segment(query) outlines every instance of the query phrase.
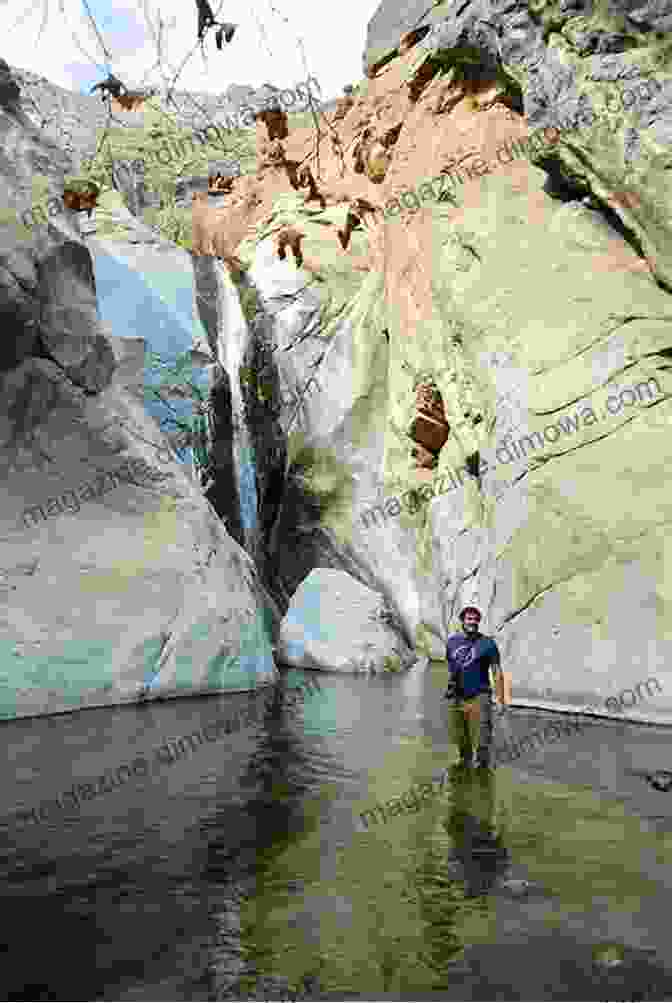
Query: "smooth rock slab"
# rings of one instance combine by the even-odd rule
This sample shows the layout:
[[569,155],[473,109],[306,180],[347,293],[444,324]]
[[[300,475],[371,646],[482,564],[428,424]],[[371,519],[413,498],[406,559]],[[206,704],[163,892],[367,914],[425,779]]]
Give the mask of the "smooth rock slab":
[[380,594],[363,585],[345,572],[331,569],[319,568],[313,570],[300,585],[293,597],[288,611],[281,625],[277,648],[277,657],[280,662],[298,668],[357,673],[364,672],[376,673],[408,667],[415,657],[394,629],[382,619],[385,615],[385,600]]

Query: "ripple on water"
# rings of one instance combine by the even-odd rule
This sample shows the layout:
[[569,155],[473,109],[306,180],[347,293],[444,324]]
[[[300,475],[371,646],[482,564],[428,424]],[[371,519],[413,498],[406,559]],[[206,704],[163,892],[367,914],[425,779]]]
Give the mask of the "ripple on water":
[[[335,998],[429,999],[434,992],[457,999],[579,999],[672,998],[672,986],[660,960],[665,958],[672,836],[645,830],[633,808],[590,788],[586,767],[579,775],[566,755],[564,781],[526,775],[511,767],[500,767],[493,777],[457,774],[419,807],[391,812],[414,786],[432,782],[456,756],[446,737],[445,704],[436,698],[441,680],[431,671],[411,694],[398,677],[358,678],[320,674],[321,691],[309,690],[291,711],[275,703],[255,725],[200,749],[186,760],[83,806],[80,819],[1,833],[6,908],[13,921],[5,929],[4,983],[8,998],[219,999],[266,976],[299,988],[305,975],[320,978],[320,993]],[[16,786],[11,771],[32,769],[36,800],[68,787],[68,777],[92,775],[160,744],[166,737],[190,734],[235,701],[231,698],[208,698],[30,722],[31,749],[25,744],[26,722],[6,726],[5,791],[13,805]],[[359,814],[377,804],[385,805],[387,820],[361,827]],[[622,951],[622,964],[601,963],[592,952],[602,945]],[[40,966],[34,966],[34,943],[40,943]]]

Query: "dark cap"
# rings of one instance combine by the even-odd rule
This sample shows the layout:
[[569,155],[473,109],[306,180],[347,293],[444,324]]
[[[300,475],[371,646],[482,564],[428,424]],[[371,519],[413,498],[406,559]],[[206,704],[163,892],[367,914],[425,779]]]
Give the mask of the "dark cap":
[[474,606],[467,606],[462,609],[459,615],[459,619],[462,621],[466,613],[473,613],[477,616],[479,621],[482,619],[481,612]]

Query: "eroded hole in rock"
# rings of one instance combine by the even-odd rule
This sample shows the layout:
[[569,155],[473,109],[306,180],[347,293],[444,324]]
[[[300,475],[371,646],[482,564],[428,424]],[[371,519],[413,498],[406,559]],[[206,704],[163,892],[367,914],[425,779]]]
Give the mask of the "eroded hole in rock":
[[326,208],[326,200],[323,194],[319,190],[316,182],[309,165],[305,164],[297,170],[295,175],[297,184],[296,186],[297,190],[301,188],[308,188],[308,193],[305,198],[305,202],[316,201],[320,202],[322,209]]
[[522,92],[517,85],[509,89],[502,99],[502,103],[518,114],[522,116],[524,115],[524,101]]
[[558,160],[549,156],[540,156],[535,159],[535,165],[540,167],[548,174],[543,186],[544,192],[552,198],[564,202],[576,201],[589,194],[589,188],[577,177],[568,178],[563,172],[562,166]]
[[408,434],[415,444],[411,451],[416,467],[427,469],[434,469],[438,461],[439,454],[447,439],[450,432],[450,426],[446,420],[442,396],[434,381],[423,381],[416,386],[416,412],[409,429]]
[[413,47],[427,35],[431,30],[431,25],[425,25],[405,33],[400,40],[398,48],[399,56],[403,55]]
[[443,61],[432,57],[427,59],[418,70],[409,84],[409,98],[412,105],[417,102],[425,88],[434,77],[443,67]]
[[474,453],[468,455],[465,460],[465,466],[470,475],[478,479],[479,475],[480,457],[479,451],[475,451]]
[[387,130],[379,136],[371,126],[366,126],[353,149],[352,159],[354,173],[365,173],[372,183],[380,184],[384,179],[393,157],[392,149],[397,142],[403,126],[403,122]]
[[208,191],[212,193],[227,192],[231,193],[233,186],[233,178],[229,177],[225,177],[220,173],[218,173],[213,176],[208,176]]
[[148,96],[145,92],[133,91],[129,91],[125,94],[121,94],[111,99],[111,109],[118,112],[139,110],[144,104]]
[[286,111],[280,108],[268,108],[254,114],[255,121],[263,122],[266,127],[269,141],[280,140],[286,139],[289,135],[288,118]]
[[278,257],[282,260],[286,260],[286,249],[288,244],[293,253],[297,268],[303,266],[303,256],[301,246],[301,241],[307,236],[303,232],[292,226],[287,226],[278,232],[276,236]]
[[387,149],[391,149],[398,141],[403,125],[403,121],[386,131],[380,140]]
[[326,208],[326,200],[324,196],[319,190],[310,166],[299,161],[287,158],[284,145],[277,137],[259,144],[259,170],[266,168],[284,170],[291,186],[295,190],[307,189],[308,193],[305,198],[305,202],[318,201],[322,209]]
[[86,211],[90,218],[92,211],[96,206],[100,191],[99,185],[87,180],[80,183],[74,182],[64,188],[62,199],[66,208],[77,212]]
[[361,221],[364,214],[368,212],[374,213],[378,210],[368,200],[361,198],[356,198],[351,200],[348,209],[345,228],[337,231],[339,240],[344,250],[348,247],[351,236],[354,231],[362,229]]
[[366,71],[366,77],[370,79],[374,78],[378,72],[399,55],[398,49],[392,50],[375,63],[370,66]]
[[332,125],[344,119],[355,104],[355,99],[353,95],[354,89],[351,85],[347,85],[343,88],[344,92],[344,96],[339,98],[332,118]]
[[361,174],[365,172],[366,168],[365,154],[366,152],[366,144],[371,141],[373,134],[373,130],[367,125],[363,130],[359,139],[354,146],[352,156],[353,169],[354,173]]

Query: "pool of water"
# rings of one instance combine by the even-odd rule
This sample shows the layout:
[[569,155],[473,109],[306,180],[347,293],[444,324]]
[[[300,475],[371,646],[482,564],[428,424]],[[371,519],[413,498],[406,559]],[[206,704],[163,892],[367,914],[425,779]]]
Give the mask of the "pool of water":
[[[3,881],[3,986],[7,1000],[196,1000],[274,998],[269,985],[300,986],[304,977],[317,981],[308,999],[531,999],[671,999],[667,922],[672,900],[672,796],[654,791],[635,775],[638,767],[665,768],[669,731],[607,722],[498,768],[493,777],[445,772],[457,755],[448,740],[444,664],[432,662],[427,670],[372,678],[295,672],[283,675],[283,700],[268,694],[260,712],[246,725],[201,744],[184,739],[263,696],[211,696],[5,723],[0,858]],[[71,809],[37,823],[13,816],[103,774],[111,776],[140,756],[150,767]],[[513,710],[511,727],[520,735],[535,723],[533,712]],[[320,683],[289,705],[286,693],[317,677]]]

